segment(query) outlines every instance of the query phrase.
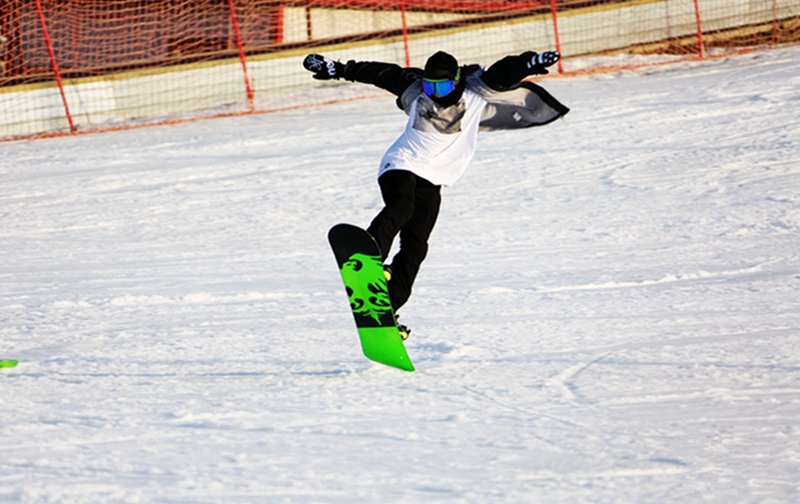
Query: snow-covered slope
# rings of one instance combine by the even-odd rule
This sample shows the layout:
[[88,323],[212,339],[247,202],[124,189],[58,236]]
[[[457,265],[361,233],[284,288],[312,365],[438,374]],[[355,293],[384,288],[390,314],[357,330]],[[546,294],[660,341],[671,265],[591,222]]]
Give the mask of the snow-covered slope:
[[463,179],[443,192],[443,209],[413,297],[400,315],[414,330],[407,346],[418,371],[411,374],[379,366],[363,358],[325,234],[340,220],[365,225],[381,207],[375,176],[380,155],[401,131],[405,119],[390,97],[296,111],[94,135],[0,144],[0,359],[19,359],[18,367],[0,371],[0,502],[792,502],[800,499],[800,47],[793,48],[614,75],[546,80],[543,85],[573,110],[564,120],[540,129],[482,134],[478,154]]

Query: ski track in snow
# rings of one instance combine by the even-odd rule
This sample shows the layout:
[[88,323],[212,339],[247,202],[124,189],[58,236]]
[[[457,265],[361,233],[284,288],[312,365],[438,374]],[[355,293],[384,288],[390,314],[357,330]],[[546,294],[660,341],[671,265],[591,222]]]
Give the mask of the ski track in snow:
[[414,330],[407,346],[418,371],[406,374],[363,359],[325,233],[341,221],[365,225],[381,207],[375,176],[379,158],[403,127],[404,118],[389,96],[318,108],[92,135],[0,144],[0,358],[19,359],[19,366],[0,371],[0,502],[800,502],[800,131],[800,47],[789,47],[749,55],[588,77],[545,80],[543,85],[573,110],[565,119],[541,129],[481,134],[478,154],[463,179],[443,192],[443,208],[412,299],[401,316]]

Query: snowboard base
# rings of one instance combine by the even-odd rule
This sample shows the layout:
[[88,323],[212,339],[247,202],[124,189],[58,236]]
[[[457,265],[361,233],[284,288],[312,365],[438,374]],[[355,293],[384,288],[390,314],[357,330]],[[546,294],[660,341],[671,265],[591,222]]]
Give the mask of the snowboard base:
[[414,371],[415,369],[407,353],[398,329],[395,327],[385,327],[381,328],[358,328],[358,331],[364,355],[371,360],[386,365],[407,371]]
[[329,231],[328,238],[339,267],[359,335],[363,353],[369,359],[382,364],[408,371],[414,371],[413,366],[403,343],[391,305],[388,290],[388,283],[384,274],[380,251],[375,241],[364,229],[348,224],[338,224]]

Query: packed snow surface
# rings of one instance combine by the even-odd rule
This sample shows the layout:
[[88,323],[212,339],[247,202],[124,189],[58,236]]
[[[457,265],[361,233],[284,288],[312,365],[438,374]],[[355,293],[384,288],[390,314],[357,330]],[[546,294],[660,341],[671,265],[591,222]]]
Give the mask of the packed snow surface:
[[606,75],[545,80],[541,84],[573,110],[565,119],[538,129],[481,134],[478,153],[463,179],[443,192],[443,208],[413,296],[400,318],[414,330],[406,346],[418,371],[409,374],[364,359],[325,232],[338,221],[366,225],[382,206],[375,178],[380,157],[406,122],[391,96],[317,108],[108,133],[0,144],[0,359],[19,359],[18,367],[0,370],[0,502],[326,503],[423,502],[800,502],[800,46],[729,57]]

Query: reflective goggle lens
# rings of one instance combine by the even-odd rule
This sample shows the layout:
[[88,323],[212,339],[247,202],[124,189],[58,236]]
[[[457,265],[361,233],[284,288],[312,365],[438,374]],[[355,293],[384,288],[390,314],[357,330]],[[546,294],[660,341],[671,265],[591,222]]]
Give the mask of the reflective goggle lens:
[[456,86],[456,81],[452,79],[440,80],[431,80],[423,79],[422,82],[423,90],[426,95],[430,97],[436,96],[443,97],[453,92]]

